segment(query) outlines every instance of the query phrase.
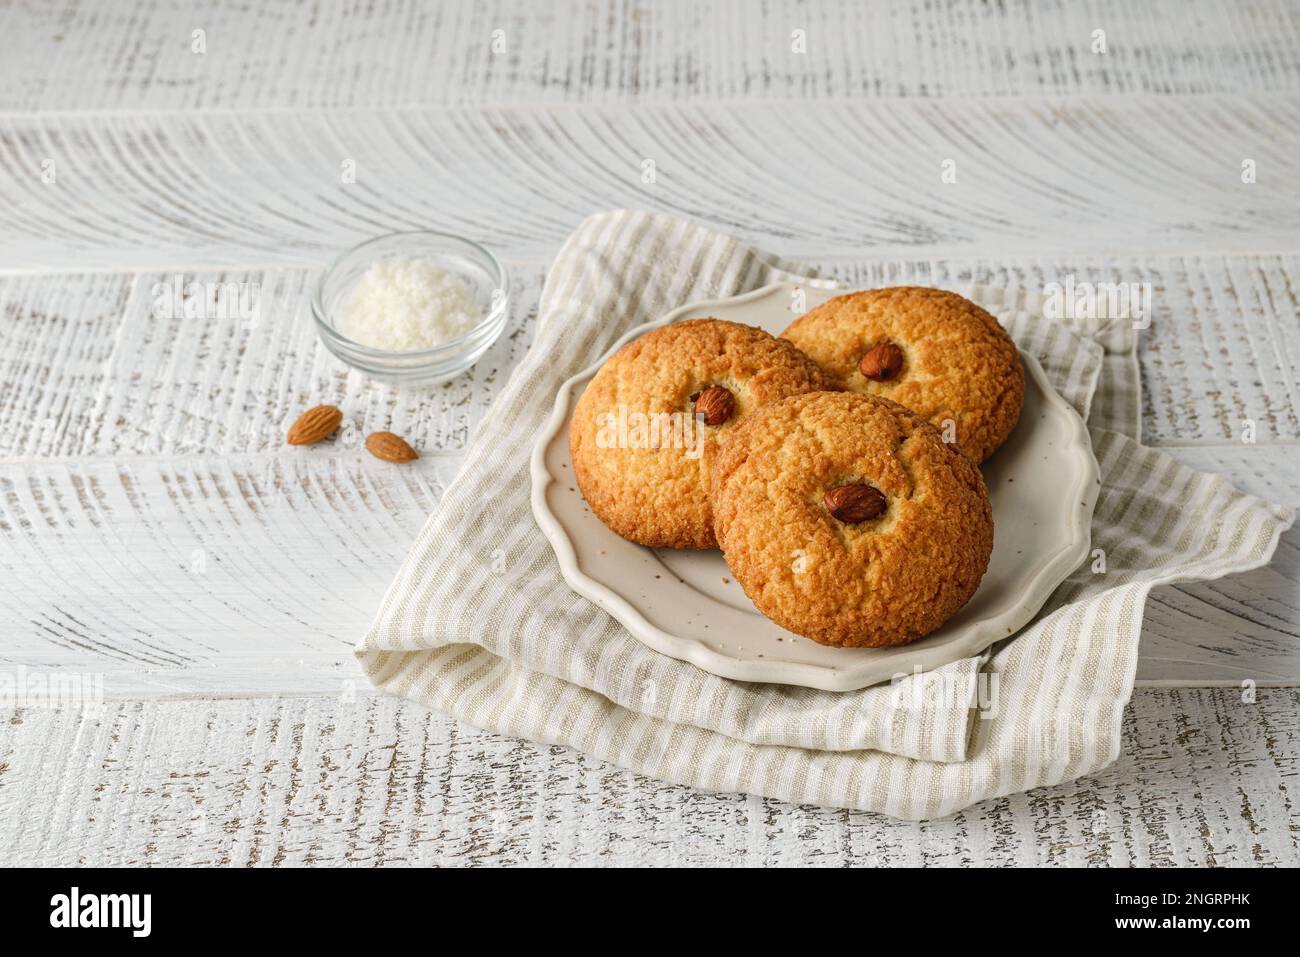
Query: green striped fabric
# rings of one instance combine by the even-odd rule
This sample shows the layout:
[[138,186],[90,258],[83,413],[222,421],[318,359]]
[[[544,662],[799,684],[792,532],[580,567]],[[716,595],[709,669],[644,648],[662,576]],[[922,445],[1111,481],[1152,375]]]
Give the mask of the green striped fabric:
[[[946,814],[983,799],[1061,781],[1097,770],[1118,756],[1121,715],[1132,689],[1145,596],[1155,584],[1220,576],[1264,564],[1294,515],[1137,444],[1140,401],[1134,330],[1126,320],[1046,322],[1032,293],[983,287],[960,289],[1001,317],[1022,349],[1037,355],[1057,390],[1089,421],[1103,484],[1093,523],[1093,545],[1106,553],[1104,575],[1085,564],[1059,588],[1032,625],[987,653],[890,686],[841,693],[731,682],[651,651],[593,604],[571,592],[530,510],[529,453],[561,383],[599,358],[624,331],[689,301],[734,295],[785,278],[809,281],[792,266],[689,222],[641,212],[621,211],[591,217],[569,238],[551,268],[541,300],[534,344],[486,416],[457,477],[419,535],[356,653],[374,685],[492,731],[583,750],[619,766],[677,783],[915,818]],[[940,681],[950,695],[926,694]]]

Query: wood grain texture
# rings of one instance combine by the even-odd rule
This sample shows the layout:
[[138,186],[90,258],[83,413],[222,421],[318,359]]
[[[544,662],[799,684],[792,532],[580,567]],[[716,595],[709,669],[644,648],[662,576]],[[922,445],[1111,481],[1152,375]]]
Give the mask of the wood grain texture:
[[[1300,529],[1294,527],[1283,533],[1272,561],[1263,568],[1218,580],[1155,589],[1148,600],[1137,677],[1141,683],[1200,683],[1210,681],[1300,684]],[[1300,508],[1300,444],[1248,447],[1238,446],[1175,447],[1165,450],[1192,468],[1223,475],[1238,487],[1272,501]]]
[[[1036,287],[1066,274],[1152,282],[1157,315],[1142,344],[1144,439],[1263,496],[1299,506],[1296,236],[1300,235],[1300,6],[1286,0],[1117,2],[744,2],[356,3],[0,2],[0,577],[5,640],[0,676],[98,677],[110,702],[98,718],[28,706],[0,714],[0,861],[7,863],[561,863],[1296,864],[1296,692],[1268,691],[1244,707],[1238,690],[1137,693],[1119,764],[1096,778],[988,804],[924,826],[659,785],[563,750],[496,738],[361,690],[349,648],[507,371],[526,347],[544,263],[584,213],[612,206],[653,207],[714,225],[863,285],[899,281]],[[418,398],[359,381],[328,361],[313,341],[305,305],[311,273],[344,246],[394,228],[466,231],[508,256],[522,289],[509,332],[472,376]],[[1155,590],[1148,606],[1140,679],[1294,682],[1300,674],[1300,539],[1290,532],[1270,567],[1215,583]],[[188,279],[257,283],[265,296],[257,322],[161,319],[150,307],[152,284],[179,271]],[[277,444],[293,413],[327,398],[343,403],[353,428],[338,443],[290,457]],[[402,472],[369,460],[347,437],[374,425],[416,434],[426,458]],[[194,695],[297,693],[324,697],[197,701]],[[957,183],[939,182],[942,160],[956,160]],[[1257,425],[1257,444],[1240,442],[1244,419]],[[1258,182],[1241,182],[1243,160],[1256,161]],[[1107,53],[1089,48],[1097,28],[1106,30]]]
[[[0,349],[0,459],[267,451],[278,447],[288,426],[302,409],[317,402],[348,403],[348,422],[366,430],[389,429],[418,437],[425,449],[462,449],[501,383],[528,347],[545,271],[544,261],[509,262],[513,282],[512,319],[503,336],[474,370],[435,390],[405,392],[366,382],[334,361],[316,342],[309,296],[319,270],[289,267],[101,274],[0,275],[0,308],[7,330]],[[1295,334],[1300,317],[1300,256],[1089,257],[1010,256],[934,259],[903,257],[808,258],[809,268],[853,287],[914,283],[960,288],[971,283],[1040,292],[1051,281],[1151,283],[1152,318],[1138,346],[1143,382],[1142,439],[1159,447],[1214,443],[1249,455],[1259,446],[1300,443],[1300,345]],[[158,290],[193,284],[239,284],[259,307],[251,317],[213,312],[160,318],[157,307]],[[1246,421],[1253,423],[1253,443],[1244,442]]]
[[[402,390],[374,383],[338,362],[320,345],[311,311],[311,296],[319,271],[276,269],[0,277],[0,300],[8,330],[0,350],[0,460],[153,455],[175,456],[282,450],[287,429],[305,408],[327,401],[346,412],[339,439],[350,448],[371,431],[387,430],[405,435],[427,452],[462,449],[502,382],[528,348],[544,271],[539,264],[514,264],[512,314],[505,331],[474,368],[450,382],[426,390]],[[197,288],[231,284],[245,291],[240,299],[255,309],[219,308]],[[171,303],[175,288],[190,290],[178,311]]]
[[6,667],[24,666],[37,675],[93,675],[109,696],[337,691],[342,681],[361,677],[351,650],[429,509],[449,480],[454,464],[435,454],[401,467],[378,461],[358,446],[336,454],[308,448],[299,454],[231,456],[0,467],[0,530],[5,542],[4,575],[9,585],[0,596],[0,615],[9,625],[3,657]]
[[982,803],[946,819],[917,823],[737,795],[704,793],[623,772],[571,750],[506,739],[448,721],[406,701],[347,692],[336,697],[111,704],[91,717],[73,709],[23,708],[0,714],[0,859],[12,864],[113,865],[221,864],[238,866],[470,864],[566,864],[880,866],[1294,866],[1300,862],[1300,811],[1294,791],[1300,742],[1300,714],[1294,689],[1261,691],[1250,705],[1231,690],[1138,691],[1126,719],[1121,760],[1095,777]]
[[[546,259],[587,213],[618,207],[650,208],[719,227],[781,254],[955,256],[1072,254],[1111,255],[1292,252],[1300,210],[1296,160],[1300,153],[1300,94],[1261,96],[1041,98],[636,105],[632,107],[438,109],[265,113],[49,115],[0,117],[0,198],[9,222],[0,239],[0,262],[5,270],[191,268],[324,262],[361,240],[398,229],[438,228],[473,236],[509,258]],[[1255,163],[1255,183],[1241,182],[1246,160]]]
[[[4,658],[46,674],[96,674],[110,697],[333,691],[360,676],[349,647],[365,629],[407,547],[459,464],[459,453],[531,338],[544,264],[512,263],[516,292],[509,329],[474,371],[429,392],[406,392],[369,382],[334,362],[317,342],[307,304],[315,271],[289,268],[182,273],[182,282],[240,282],[260,289],[257,316],[159,316],[154,288],[174,281],[171,273],[0,276],[0,305],[14,332],[0,343],[0,438],[0,570],[20,586],[0,595],[0,615],[15,623]],[[1148,393],[1165,396],[1185,387],[1188,357],[1208,378],[1266,352],[1288,362],[1289,335],[1274,311],[1236,289],[1234,276],[1265,276],[1280,291],[1297,269],[1290,257],[1107,260],[1005,258],[995,260],[830,260],[813,266],[854,286],[907,281],[957,286],[976,281],[1008,289],[1040,287],[1048,277],[1067,275],[1154,282],[1157,310],[1142,346]],[[1295,683],[1300,680],[1300,537],[1290,532],[1271,566],[1226,581],[1157,589],[1151,600],[1138,675],[1142,681]],[[1167,442],[1211,441],[1241,406],[1259,410],[1260,442],[1171,449],[1272,500],[1300,506],[1300,445],[1278,440],[1271,430],[1290,428],[1295,408],[1264,382],[1293,383],[1300,374],[1293,366],[1277,373],[1262,368],[1249,394],[1226,378],[1192,406],[1195,415],[1163,417],[1149,400],[1143,427]],[[347,419],[337,440],[309,449],[285,449],[284,431],[302,409],[322,401],[340,405]],[[360,445],[363,435],[383,428],[408,436],[425,456],[408,470],[373,461]],[[1195,353],[1188,322],[1220,330],[1230,350]],[[1193,289],[1214,288],[1218,309],[1197,308]],[[51,566],[61,568],[57,589],[48,579]]]
[[[382,463],[357,447],[272,453],[0,466],[0,572],[11,586],[0,593],[0,618],[9,623],[2,661],[5,667],[23,666],[37,676],[91,675],[111,698],[168,698],[176,695],[335,692],[346,682],[363,682],[350,648],[366,629],[413,538],[458,466],[457,456],[431,454],[404,468]],[[1149,602],[1137,676],[1145,682],[1300,684],[1300,535],[1286,533],[1274,561],[1265,568],[1219,581],[1156,589]],[[1300,456],[1277,463],[1292,476],[1300,474]],[[1284,501],[1300,506],[1300,490],[1293,486]]]
[[[318,4],[214,2],[197,7],[160,0],[111,5],[72,1],[31,4],[10,1],[0,5],[0,62],[8,62],[13,79],[0,90],[0,110],[258,109],[529,102],[566,103],[773,98],[998,96],[1036,94],[1257,92],[1294,88],[1300,75],[1300,11],[1285,0],[1258,0],[1247,9],[1210,0],[1148,2],[1037,0],[924,2],[920,0],[748,3],[743,0],[591,3],[575,0],[542,4],[479,0],[425,5],[393,0]],[[1094,30],[1106,31],[1105,53],[1093,52]],[[195,53],[194,30],[204,30],[204,53]],[[803,31],[802,53],[794,31]]]

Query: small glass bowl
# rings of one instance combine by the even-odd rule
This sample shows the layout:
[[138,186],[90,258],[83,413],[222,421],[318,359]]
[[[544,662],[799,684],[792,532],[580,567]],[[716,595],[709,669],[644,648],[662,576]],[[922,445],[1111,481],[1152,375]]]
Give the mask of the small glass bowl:
[[[363,243],[345,252],[327,268],[318,282],[312,300],[312,311],[322,343],[341,361],[377,379],[400,385],[415,386],[431,385],[449,380],[472,366],[497,339],[505,327],[509,312],[509,276],[500,261],[486,248],[461,236],[429,231],[412,231],[389,234]],[[374,262],[396,256],[430,259],[468,284],[483,314],[482,320],[461,337],[428,349],[402,352],[387,351],[360,344],[344,335],[338,327],[344,304],[357,280]]]

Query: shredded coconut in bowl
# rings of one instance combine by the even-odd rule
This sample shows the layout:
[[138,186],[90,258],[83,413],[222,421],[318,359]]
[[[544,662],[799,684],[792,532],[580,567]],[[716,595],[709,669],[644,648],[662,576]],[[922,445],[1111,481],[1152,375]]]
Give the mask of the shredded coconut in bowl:
[[441,268],[433,260],[422,258],[388,258],[373,263],[354,286],[342,308],[340,332],[354,341],[373,348],[401,352],[428,349],[464,335],[482,320],[482,313],[471,288],[462,278]]

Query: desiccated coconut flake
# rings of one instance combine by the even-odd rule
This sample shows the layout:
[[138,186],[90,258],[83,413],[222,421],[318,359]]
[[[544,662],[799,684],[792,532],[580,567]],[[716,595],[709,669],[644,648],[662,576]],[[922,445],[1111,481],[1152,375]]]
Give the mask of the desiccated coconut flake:
[[369,347],[390,351],[413,351],[431,348],[464,335],[482,320],[482,312],[469,285],[460,277],[423,258],[390,258],[374,262],[353,287],[342,309],[340,331],[354,341]]

